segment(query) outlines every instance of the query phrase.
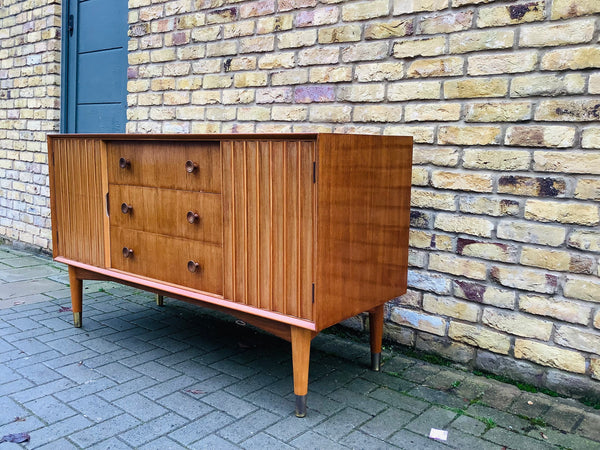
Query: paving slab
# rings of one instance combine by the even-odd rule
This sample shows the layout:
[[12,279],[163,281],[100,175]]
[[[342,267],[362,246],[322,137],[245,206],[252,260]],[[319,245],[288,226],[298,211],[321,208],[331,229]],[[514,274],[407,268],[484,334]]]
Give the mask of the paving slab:
[[[151,294],[112,283],[84,281],[84,316],[82,329],[73,329],[66,268],[46,257],[0,245],[0,412],[0,434],[27,432],[32,438],[27,444],[3,444],[2,448],[53,449],[191,449],[282,448],[373,449],[404,448],[412,450],[449,448],[600,449],[600,412],[572,400],[519,391],[516,387],[450,367],[439,366],[385,349],[383,372],[368,371],[369,347],[366,339],[359,342],[334,334],[323,333],[313,340],[307,417],[298,420],[293,413],[294,398],[289,344],[249,326],[236,324],[235,319],[175,300],[165,299],[165,307],[157,307]],[[447,442],[429,439],[431,427],[448,430]]]

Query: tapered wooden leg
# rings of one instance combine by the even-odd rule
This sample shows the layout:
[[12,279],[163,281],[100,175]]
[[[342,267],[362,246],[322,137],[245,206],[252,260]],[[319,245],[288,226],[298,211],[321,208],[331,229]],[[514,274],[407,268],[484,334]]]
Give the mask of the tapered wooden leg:
[[74,326],[78,328],[82,326],[82,288],[83,288],[81,279],[77,278],[76,273],[76,269],[70,265],[68,268],[70,287],[71,298],[74,323]]
[[308,388],[309,362],[310,356],[310,345],[313,333],[309,330],[293,326],[291,326],[292,361],[293,365],[294,392],[296,397],[295,413],[297,417],[304,417],[306,414],[306,399]]
[[164,306],[164,299],[163,295],[157,294],[156,295],[156,302],[157,306],[161,307]]
[[381,365],[381,356],[383,332],[384,312],[384,305],[381,305],[369,311],[370,340],[371,354],[371,369],[375,371],[380,371]]

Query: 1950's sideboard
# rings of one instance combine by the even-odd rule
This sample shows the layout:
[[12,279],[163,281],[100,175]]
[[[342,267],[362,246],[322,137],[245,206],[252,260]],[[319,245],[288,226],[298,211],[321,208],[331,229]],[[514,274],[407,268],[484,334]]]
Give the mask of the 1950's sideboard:
[[210,135],[53,135],[48,138],[54,260],[68,264],[75,327],[82,324],[82,279],[112,280],[226,312],[291,342],[296,413],[300,417],[306,413],[310,343],[319,331],[364,311],[369,311],[372,361],[373,369],[379,370],[385,302],[406,292],[412,149],[412,137],[328,134]]

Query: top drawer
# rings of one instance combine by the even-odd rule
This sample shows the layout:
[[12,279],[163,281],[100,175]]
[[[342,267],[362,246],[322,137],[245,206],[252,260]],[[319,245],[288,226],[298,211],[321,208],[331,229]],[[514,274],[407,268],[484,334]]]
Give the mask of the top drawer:
[[198,142],[136,141],[111,141],[107,143],[108,149],[108,181],[112,184],[118,184],[148,186],[163,188],[221,193],[221,169],[220,146],[219,142],[202,141]]

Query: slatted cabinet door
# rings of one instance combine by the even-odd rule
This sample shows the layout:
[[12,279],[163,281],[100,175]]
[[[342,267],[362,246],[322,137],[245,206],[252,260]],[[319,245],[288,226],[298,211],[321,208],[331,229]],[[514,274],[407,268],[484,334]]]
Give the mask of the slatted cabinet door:
[[308,320],[313,320],[312,286],[314,278],[314,206],[315,186],[313,182],[313,165],[315,153],[315,140],[246,140],[226,140],[222,142],[223,173],[224,237],[223,243],[224,257],[224,297],[238,303]]

